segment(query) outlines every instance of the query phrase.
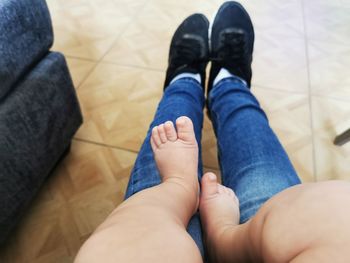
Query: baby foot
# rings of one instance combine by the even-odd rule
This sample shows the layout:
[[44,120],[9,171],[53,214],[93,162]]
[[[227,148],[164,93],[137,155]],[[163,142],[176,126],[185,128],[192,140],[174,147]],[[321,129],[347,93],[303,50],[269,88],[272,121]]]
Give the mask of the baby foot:
[[225,242],[227,233],[234,227],[238,225],[240,216],[239,207],[239,201],[232,189],[226,187],[218,183],[216,175],[212,173],[207,173],[203,175],[201,183],[201,194],[199,207],[202,225],[203,225],[204,232],[207,248],[210,258],[214,260],[214,262],[219,262],[218,257],[220,252],[218,252],[221,246],[220,244]]
[[187,117],[183,116],[176,120],[176,131],[172,122],[168,121],[161,125],[153,127],[151,138],[151,144],[157,166],[163,182],[174,182],[182,186],[190,193],[192,197],[195,196],[197,206],[198,208],[198,193],[199,185],[197,177],[198,163],[198,145],[196,140],[192,121]]

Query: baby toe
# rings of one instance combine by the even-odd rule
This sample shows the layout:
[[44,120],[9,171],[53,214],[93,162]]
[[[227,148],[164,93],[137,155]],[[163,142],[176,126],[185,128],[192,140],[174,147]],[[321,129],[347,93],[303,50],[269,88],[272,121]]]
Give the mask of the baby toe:
[[160,139],[162,143],[166,143],[167,142],[167,138],[164,126],[164,124],[162,124],[158,126],[158,131]]
[[168,139],[168,140],[172,141],[176,141],[177,137],[177,135],[173,122],[169,121],[165,122],[164,126],[166,135]]
[[162,144],[158,131],[158,127],[156,125],[154,128],[153,126],[151,138],[153,141],[155,146],[158,147]]

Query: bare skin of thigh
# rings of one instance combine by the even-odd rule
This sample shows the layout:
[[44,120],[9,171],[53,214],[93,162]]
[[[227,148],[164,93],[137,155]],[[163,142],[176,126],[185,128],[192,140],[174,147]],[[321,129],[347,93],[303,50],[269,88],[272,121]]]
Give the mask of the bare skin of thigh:
[[272,198],[263,206],[253,218],[243,225],[237,225],[239,218],[238,207],[234,208],[232,204],[238,202],[230,193],[231,189],[217,190],[225,187],[217,184],[215,179],[210,181],[209,176],[205,175],[202,182],[202,194],[200,210],[208,251],[212,262],[291,262],[295,263],[304,262],[350,262],[350,183],[341,181],[332,181],[299,185],[285,190]]
[[350,183],[337,181],[298,185],[288,189],[271,198],[258,212],[254,217],[245,224],[239,225],[239,202],[233,191],[218,183],[215,174],[209,173],[203,175],[201,193],[199,198],[197,176],[198,150],[191,120],[186,117],[181,117],[176,121],[177,132],[170,121],[153,129],[151,142],[157,165],[162,177],[162,183],[157,186],[141,191],[122,203],[97,229],[82,247],[76,258],[75,263],[107,262],[202,262],[198,248],[185,230],[190,218],[199,207],[207,249],[211,262],[350,262]]

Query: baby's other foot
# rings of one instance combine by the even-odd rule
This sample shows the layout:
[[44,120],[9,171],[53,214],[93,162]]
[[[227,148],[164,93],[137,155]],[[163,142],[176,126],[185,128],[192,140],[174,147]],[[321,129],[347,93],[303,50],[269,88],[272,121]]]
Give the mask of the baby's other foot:
[[202,225],[204,230],[204,235],[208,253],[213,262],[220,262],[218,252],[222,242],[228,242],[229,237],[229,233],[233,228],[239,224],[240,213],[239,210],[239,201],[232,189],[226,187],[218,183],[216,175],[212,173],[207,173],[203,175],[201,183],[201,194],[199,207]]

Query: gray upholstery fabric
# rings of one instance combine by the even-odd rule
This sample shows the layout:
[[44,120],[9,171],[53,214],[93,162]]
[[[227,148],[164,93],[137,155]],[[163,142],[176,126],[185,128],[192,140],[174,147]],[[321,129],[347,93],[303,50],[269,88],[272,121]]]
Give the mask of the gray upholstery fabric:
[[74,87],[63,54],[48,52],[53,40],[53,36],[50,17],[45,0],[0,0],[0,245],[3,244],[46,178],[50,173],[69,147],[74,134],[82,122],[82,118]]
[[4,238],[15,224],[24,210],[35,194],[64,151],[69,147],[70,140],[82,121],[81,115],[75,92],[64,57],[58,53],[49,53],[18,85],[6,98],[6,103],[0,103],[0,214],[0,239]]
[[9,92],[11,88],[26,71],[36,63],[47,53],[53,42],[53,36],[51,22],[46,2],[42,0],[0,0],[0,100]]

